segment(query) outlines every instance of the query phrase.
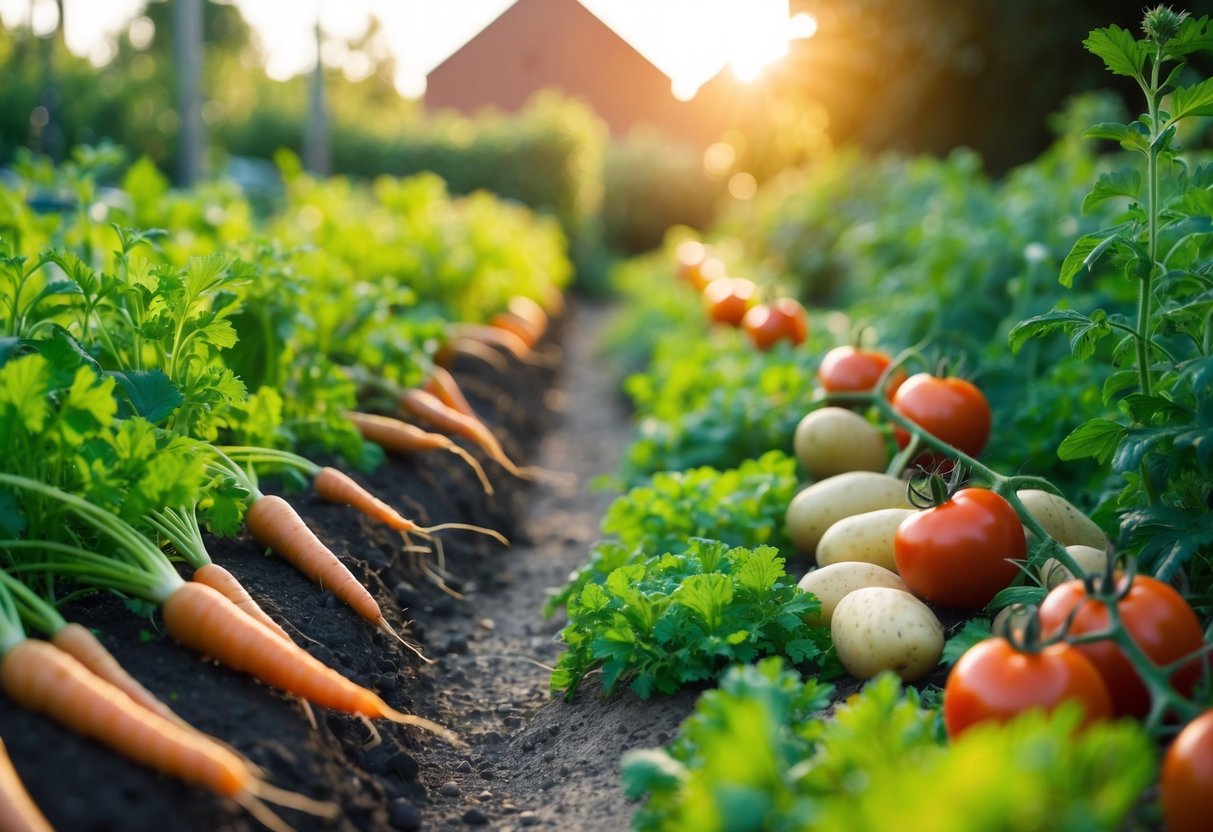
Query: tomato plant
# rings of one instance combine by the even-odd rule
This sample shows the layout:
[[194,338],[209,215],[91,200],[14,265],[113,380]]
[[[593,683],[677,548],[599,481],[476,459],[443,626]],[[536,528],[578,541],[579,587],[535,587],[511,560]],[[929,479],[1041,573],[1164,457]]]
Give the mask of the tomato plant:
[[1165,754],[1160,777],[1161,803],[1165,825],[1168,832],[1202,832],[1207,829],[1213,814],[1213,709],[1192,720],[1176,737]]
[[[1146,576],[1137,576],[1117,603],[1119,615],[1129,636],[1153,663],[1160,666],[1170,664],[1199,649],[1204,641],[1199,619],[1181,594],[1168,584]],[[1082,580],[1070,580],[1053,589],[1040,606],[1039,613],[1042,632],[1047,636],[1057,634],[1069,618],[1068,636],[1072,638],[1108,630],[1109,611],[1102,601],[1089,596]],[[1109,638],[1077,645],[1101,673],[1112,696],[1116,714],[1143,717],[1150,713],[1150,693],[1138,672],[1118,644]],[[1177,670],[1171,677],[1171,683],[1180,694],[1190,694],[1200,674],[1200,663],[1195,661]],[[1118,591],[1125,591],[1125,577],[1118,578]]]
[[709,319],[715,322],[739,326],[756,299],[757,288],[753,281],[746,278],[736,278],[722,277],[714,280],[705,287],[703,292]]
[[799,302],[791,298],[779,298],[768,304],[759,304],[753,307],[745,314],[741,325],[759,350],[768,350],[781,340],[788,340],[795,346],[804,342],[808,335],[808,321],[806,311]]
[[[990,405],[982,391],[969,381],[954,377],[939,377],[926,373],[917,373],[899,386],[892,400],[893,407],[930,434],[972,457],[977,457],[984,448],[989,436],[992,418]],[[908,436],[904,430],[896,430],[898,443],[903,447],[907,444]]]
[[995,637],[984,640],[968,650],[955,665],[949,675],[944,689],[943,714],[948,736],[954,739],[971,726],[988,721],[1005,722],[1030,709],[1039,708],[1051,711],[1065,702],[1077,702],[1084,708],[1084,724],[1112,717],[1111,698],[1104,681],[1092,663],[1076,648],[1064,643],[1051,644],[1037,651],[1017,649],[1007,638]]
[[[818,369],[818,378],[822,387],[827,393],[846,392],[864,392],[874,388],[881,375],[888,367],[891,362],[890,356],[881,350],[859,348],[848,344],[830,349],[823,358]],[[905,379],[905,373],[895,372],[890,379],[885,393],[891,397]]]
[[907,517],[898,527],[894,537],[894,555],[900,575],[914,595],[940,605],[960,609],[979,609],[1016,578],[1019,569],[1012,560],[1022,560],[1027,555],[1026,538],[1018,515],[1006,500],[985,488],[964,488],[941,504]]

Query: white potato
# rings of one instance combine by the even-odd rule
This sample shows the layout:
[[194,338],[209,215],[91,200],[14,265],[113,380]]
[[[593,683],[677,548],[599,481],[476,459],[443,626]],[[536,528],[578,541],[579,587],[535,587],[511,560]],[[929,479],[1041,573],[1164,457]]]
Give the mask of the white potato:
[[906,517],[916,513],[914,509],[890,508],[866,512],[846,517],[834,523],[825,532],[816,546],[816,557],[819,567],[844,562],[863,562],[877,565],[897,573],[894,552],[894,538],[897,528]]
[[786,515],[786,532],[798,552],[807,555],[813,554],[822,536],[829,527],[845,517],[885,508],[911,508],[906,496],[906,483],[900,479],[879,473],[855,471],[837,475],[813,484],[799,492],[790,503]]
[[856,562],[840,562],[809,571],[799,582],[798,587],[815,595],[821,604],[820,612],[806,617],[805,621],[811,625],[829,625],[837,604],[849,593],[865,587],[880,586],[906,590],[905,584],[898,575],[883,567],[868,563]]
[[889,461],[889,453],[885,439],[877,428],[857,413],[840,407],[825,407],[809,413],[800,421],[794,435],[794,450],[796,456],[810,476],[819,480],[852,471],[883,472]]
[[870,587],[852,591],[842,599],[834,610],[831,626],[831,636],[838,656],[846,670],[858,679],[868,679],[885,670],[895,671],[904,681],[913,681],[924,676],[939,663],[944,644],[944,634],[942,626],[935,614],[919,599],[905,591],[883,587]]
[[[1085,575],[1105,573],[1107,564],[1107,550],[1079,544],[1065,546],[1066,551],[1082,569]],[[1058,559],[1050,558],[1041,565],[1040,573],[1042,582],[1046,588],[1051,589],[1062,583],[1077,577]]]
[[1110,543],[1107,536],[1097,524],[1062,497],[1041,490],[1025,489],[1017,491],[1017,495],[1029,512],[1046,532],[1064,546],[1083,545],[1105,551]]

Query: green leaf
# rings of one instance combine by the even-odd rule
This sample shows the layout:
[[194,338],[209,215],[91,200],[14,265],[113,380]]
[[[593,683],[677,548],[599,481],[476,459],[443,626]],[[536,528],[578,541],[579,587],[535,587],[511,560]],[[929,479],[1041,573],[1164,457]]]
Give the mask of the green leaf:
[[1164,45],[1164,54],[1170,57],[1182,57],[1198,51],[1208,51],[1213,50],[1213,28],[1207,15],[1200,18],[1188,17],[1181,22],[1178,34]]
[[1183,118],[1194,116],[1213,116],[1213,78],[1209,78],[1197,84],[1187,87],[1181,87],[1174,90],[1171,97],[1172,120],[1177,121]]
[[1098,342],[1113,332],[1102,310],[1096,310],[1090,317],[1074,310],[1053,310],[1042,315],[1035,316],[1016,325],[1009,335],[1009,342],[1013,353],[1017,353],[1024,343],[1033,338],[1037,338],[1054,331],[1060,330],[1070,335],[1070,347],[1073,354],[1080,359],[1085,359],[1093,355]]
[[1059,282],[1068,288],[1072,287],[1074,278],[1080,271],[1087,269],[1111,246],[1119,242],[1127,242],[1122,234],[1133,226],[1131,222],[1123,224],[1082,236],[1074,244],[1070,252],[1063,262],[1059,278]]
[[1106,464],[1111,459],[1122,439],[1126,436],[1127,430],[1124,426],[1107,419],[1099,418],[1087,422],[1077,428],[1067,436],[1058,449],[1059,459],[1070,461],[1086,458],[1094,458],[1101,464]]
[[1148,55],[1149,47],[1146,42],[1135,39],[1132,33],[1115,25],[1106,28],[1093,30],[1083,44],[1086,49],[1103,60],[1108,70],[1117,75],[1141,79],[1145,60]]
[[170,415],[185,400],[180,390],[160,369],[149,371],[130,371],[122,372],[112,371],[107,374],[115,380],[124,392],[129,408],[124,408],[124,416],[137,415],[155,424],[159,424]]
[[47,395],[50,388],[50,365],[41,355],[35,353],[7,362],[0,370],[0,405],[8,404],[14,408],[19,422],[31,433],[38,433],[43,429],[50,411]]
[[1121,197],[1127,197],[1136,201],[1141,188],[1141,173],[1134,167],[1125,167],[1101,175],[1092,190],[1083,201],[1082,208],[1083,213],[1089,213],[1095,208],[1110,199]]
[[714,631],[719,627],[721,620],[721,612],[724,606],[733,600],[733,589],[732,582],[728,576],[717,573],[687,576],[672,596],[673,601],[698,613],[707,624],[709,631]]
[[1044,599],[1047,593],[1043,587],[1034,585],[1009,586],[999,591],[987,605],[987,609],[992,610],[1015,604],[1024,604],[1039,605]]
[[25,515],[17,499],[10,491],[0,491],[0,533],[6,538],[19,538],[25,530],[27,523]]
[[952,665],[966,652],[974,645],[991,637],[991,622],[983,618],[974,618],[965,622],[961,629],[951,636],[945,644],[941,658],[941,662],[948,666]]
[[780,557],[777,549],[769,546],[759,546],[754,549],[752,554],[745,560],[737,573],[737,579],[744,588],[756,594],[768,592],[778,580],[786,575],[784,568],[784,559]]

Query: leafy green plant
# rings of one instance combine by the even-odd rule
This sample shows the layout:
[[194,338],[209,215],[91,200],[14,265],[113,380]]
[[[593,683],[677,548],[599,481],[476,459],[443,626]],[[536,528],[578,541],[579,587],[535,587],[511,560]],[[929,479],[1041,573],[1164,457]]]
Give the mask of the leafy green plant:
[[669,749],[632,751],[623,760],[623,782],[629,796],[648,798],[632,822],[636,830],[841,830],[898,828],[909,817],[940,831],[1120,829],[1153,775],[1155,755],[1143,730],[1132,722],[1104,723],[1076,735],[1079,713],[1065,709],[1049,717],[1034,712],[1008,724],[982,727],[945,746],[937,710],[926,708],[912,689],[904,692],[893,674],[879,676],[827,717],[822,711],[830,691],[769,659],[755,666],[730,668],[717,690],[704,694]]
[[658,472],[645,484],[634,487],[611,502],[601,524],[601,532],[609,537],[593,546],[588,564],[575,572],[566,585],[549,599],[545,609],[549,615],[591,581],[602,583],[610,572],[622,565],[643,560],[648,552],[684,552],[692,538],[719,540],[730,546],[752,547],[766,544],[786,551],[790,545],[783,528],[785,511],[798,486],[796,460],[780,451],[769,451],[756,459],[743,461],[738,468],[721,471],[707,466],[681,471]]
[[805,625],[804,616],[820,608],[814,596],[799,589],[784,570],[784,561],[773,547],[731,548],[722,542],[696,539],[681,553],[666,553],[614,569],[601,584],[589,581],[568,603],[569,622],[560,635],[566,646],[551,676],[551,689],[571,695],[588,672],[601,669],[604,690],[609,694],[622,683],[643,699],[656,692],[670,693],[687,684],[713,679],[731,662],[747,662],[764,655],[784,655],[797,664],[825,665],[829,639],[827,631]]
[[1121,543],[1137,553],[1139,566],[1166,580],[1186,567],[1206,590],[1213,579],[1213,520],[1208,510],[1213,472],[1213,317],[1213,164],[1191,166],[1181,157],[1181,128],[1195,119],[1213,116],[1213,78],[1182,86],[1187,59],[1196,52],[1213,51],[1210,21],[1159,7],[1146,12],[1141,39],[1115,25],[1093,31],[1084,44],[1113,74],[1134,79],[1146,97],[1147,111],[1132,123],[1104,122],[1091,126],[1086,135],[1118,142],[1137,162],[1099,176],[1083,203],[1084,210],[1128,202],[1115,223],[1079,238],[1061,266],[1060,281],[1067,288],[1086,273],[1110,268],[1137,291],[1135,316],[1104,310],[1057,309],[1024,321],[1010,333],[1014,350],[1047,333],[1062,332],[1069,336],[1071,349],[1080,360],[1102,359],[1109,354],[1097,351],[1104,339],[1115,338],[1115,347],[1105,361],[1104,402],[1120,411],[1116,418],[1096,417],[1077,427],[1057,450],[1062,460],[1094,459],[1121,477],[1121,490],[1109,500],[1120,517]]

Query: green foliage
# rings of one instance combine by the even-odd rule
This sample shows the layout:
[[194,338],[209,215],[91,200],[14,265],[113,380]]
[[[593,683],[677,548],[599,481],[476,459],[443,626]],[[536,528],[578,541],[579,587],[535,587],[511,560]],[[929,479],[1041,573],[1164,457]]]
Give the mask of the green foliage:
[[718,541],[694,539],[683,552],[660,554],[612,570],[603,583],[587,582],[568,603],[569,622],[560,634],[567,648],[559,658],[551,678],[552,690],[571,695],[587,673],[600,669],[606,694],[623,684],[643,699],[655,692],[670,693],[685,685],[713,679],[731,662],[747,662],[764,655],[782,655],[799,665],[822,664],[830,641],[827,631],[805,625],[803,617],[819,608],[814,596],[799,589],[784,570],[784,561],[773,547],[733,548]]
[[790,547],[783,528],[785,511],[798,486],[797,462],[781,451],[769,451],[757,459],[743,461],[738,468],[721,471],[707,466],[683,471],[656,472],[646,484],[635,486],[612,502],[601,523],[601,532],[609,537],[592,547],[587,565],[574,572],[567,584],[548,599],[544,612],[549,615],[579,593],[590,580],[601,584],[615,568],[643,560],[649,553],[685,551],[693,537],[718,540],[730,546],[751,547],[768,544],[786,552]]
[[735,467],[772,449],[791,454],[794,429],[813,404],[817,356],[810,348],[790,348],[784,341],[768,352],[757,351],[737,333],[729,332],[718,340],[688,341],[676,334],[660,342],[650,370],[630,377],[624,386],[636,406],[638,430],[621,466],[621,479],[627,484],[637,483],[656,471],[678,470],[707,465],[723,469]]
[[1034,711],[1008,724],[979,727],[945,746],[938,713],[922,707],[911,691],[903,694],[896,676],[881,675],[827,717],[822,713],[829,691],[770,660],[753,667],[735,667],[725,674],[718,689],[704,694],[669,749],[628,752],[622,764],[626,793],[646,800],[632,822],[637,830],[842,830],[899,828],[908,817],[935,830],[997,831],[1120,829],[1154,774],[1154,751],[1142,728],[1133,722],[1103,723],[1076,734],[1080,713],[1065,709],[1049,717]]
[[1062,265],[1059,282],[1070,289],[1100,275],[1119,276],[1137,293],[1136,309],[1120,314],[1057,309],[1025,319],[1010,334],[1013,349],[1053,333],[1065,333],[1076,359],[1096,359],[1106,374],[1102,403],[1110,412],[1076,426],[1059,446],[1059,456],[1065,460],[1090,459],[1110,467],[1122,485],[1107,501],[1120,517],[1120,544],[1137,554],[1140,567],[1166,580],[1185,567],[1198,587],[1206,588],[1213,579],[1213,529],[1208,520],[1209,483],[1213,481],[1213,413],[1208,404],[1213,388],[1213,303],[1209,297],[1213,284],[1213,211],[1213,165],[1196,165],[1181,159],[1179,129],[1185,120],[1213,114],[1213,78],[1185,86],[1178,84],[1190,54],[1213,50],[1207,17],[1197,19],[1160,7],[1147,12],[1142,40],[1116,25],[1093,31],[1084,44],[1113,74],[1133,78],[1145,94],[1147,111],[1131,123],[1099,122],[1087,134],[1117,141],[1136,161],[1099,177],[1082,204],[1087,212],[1122,197],[1132,200],[1115,223],[1078,238]]

